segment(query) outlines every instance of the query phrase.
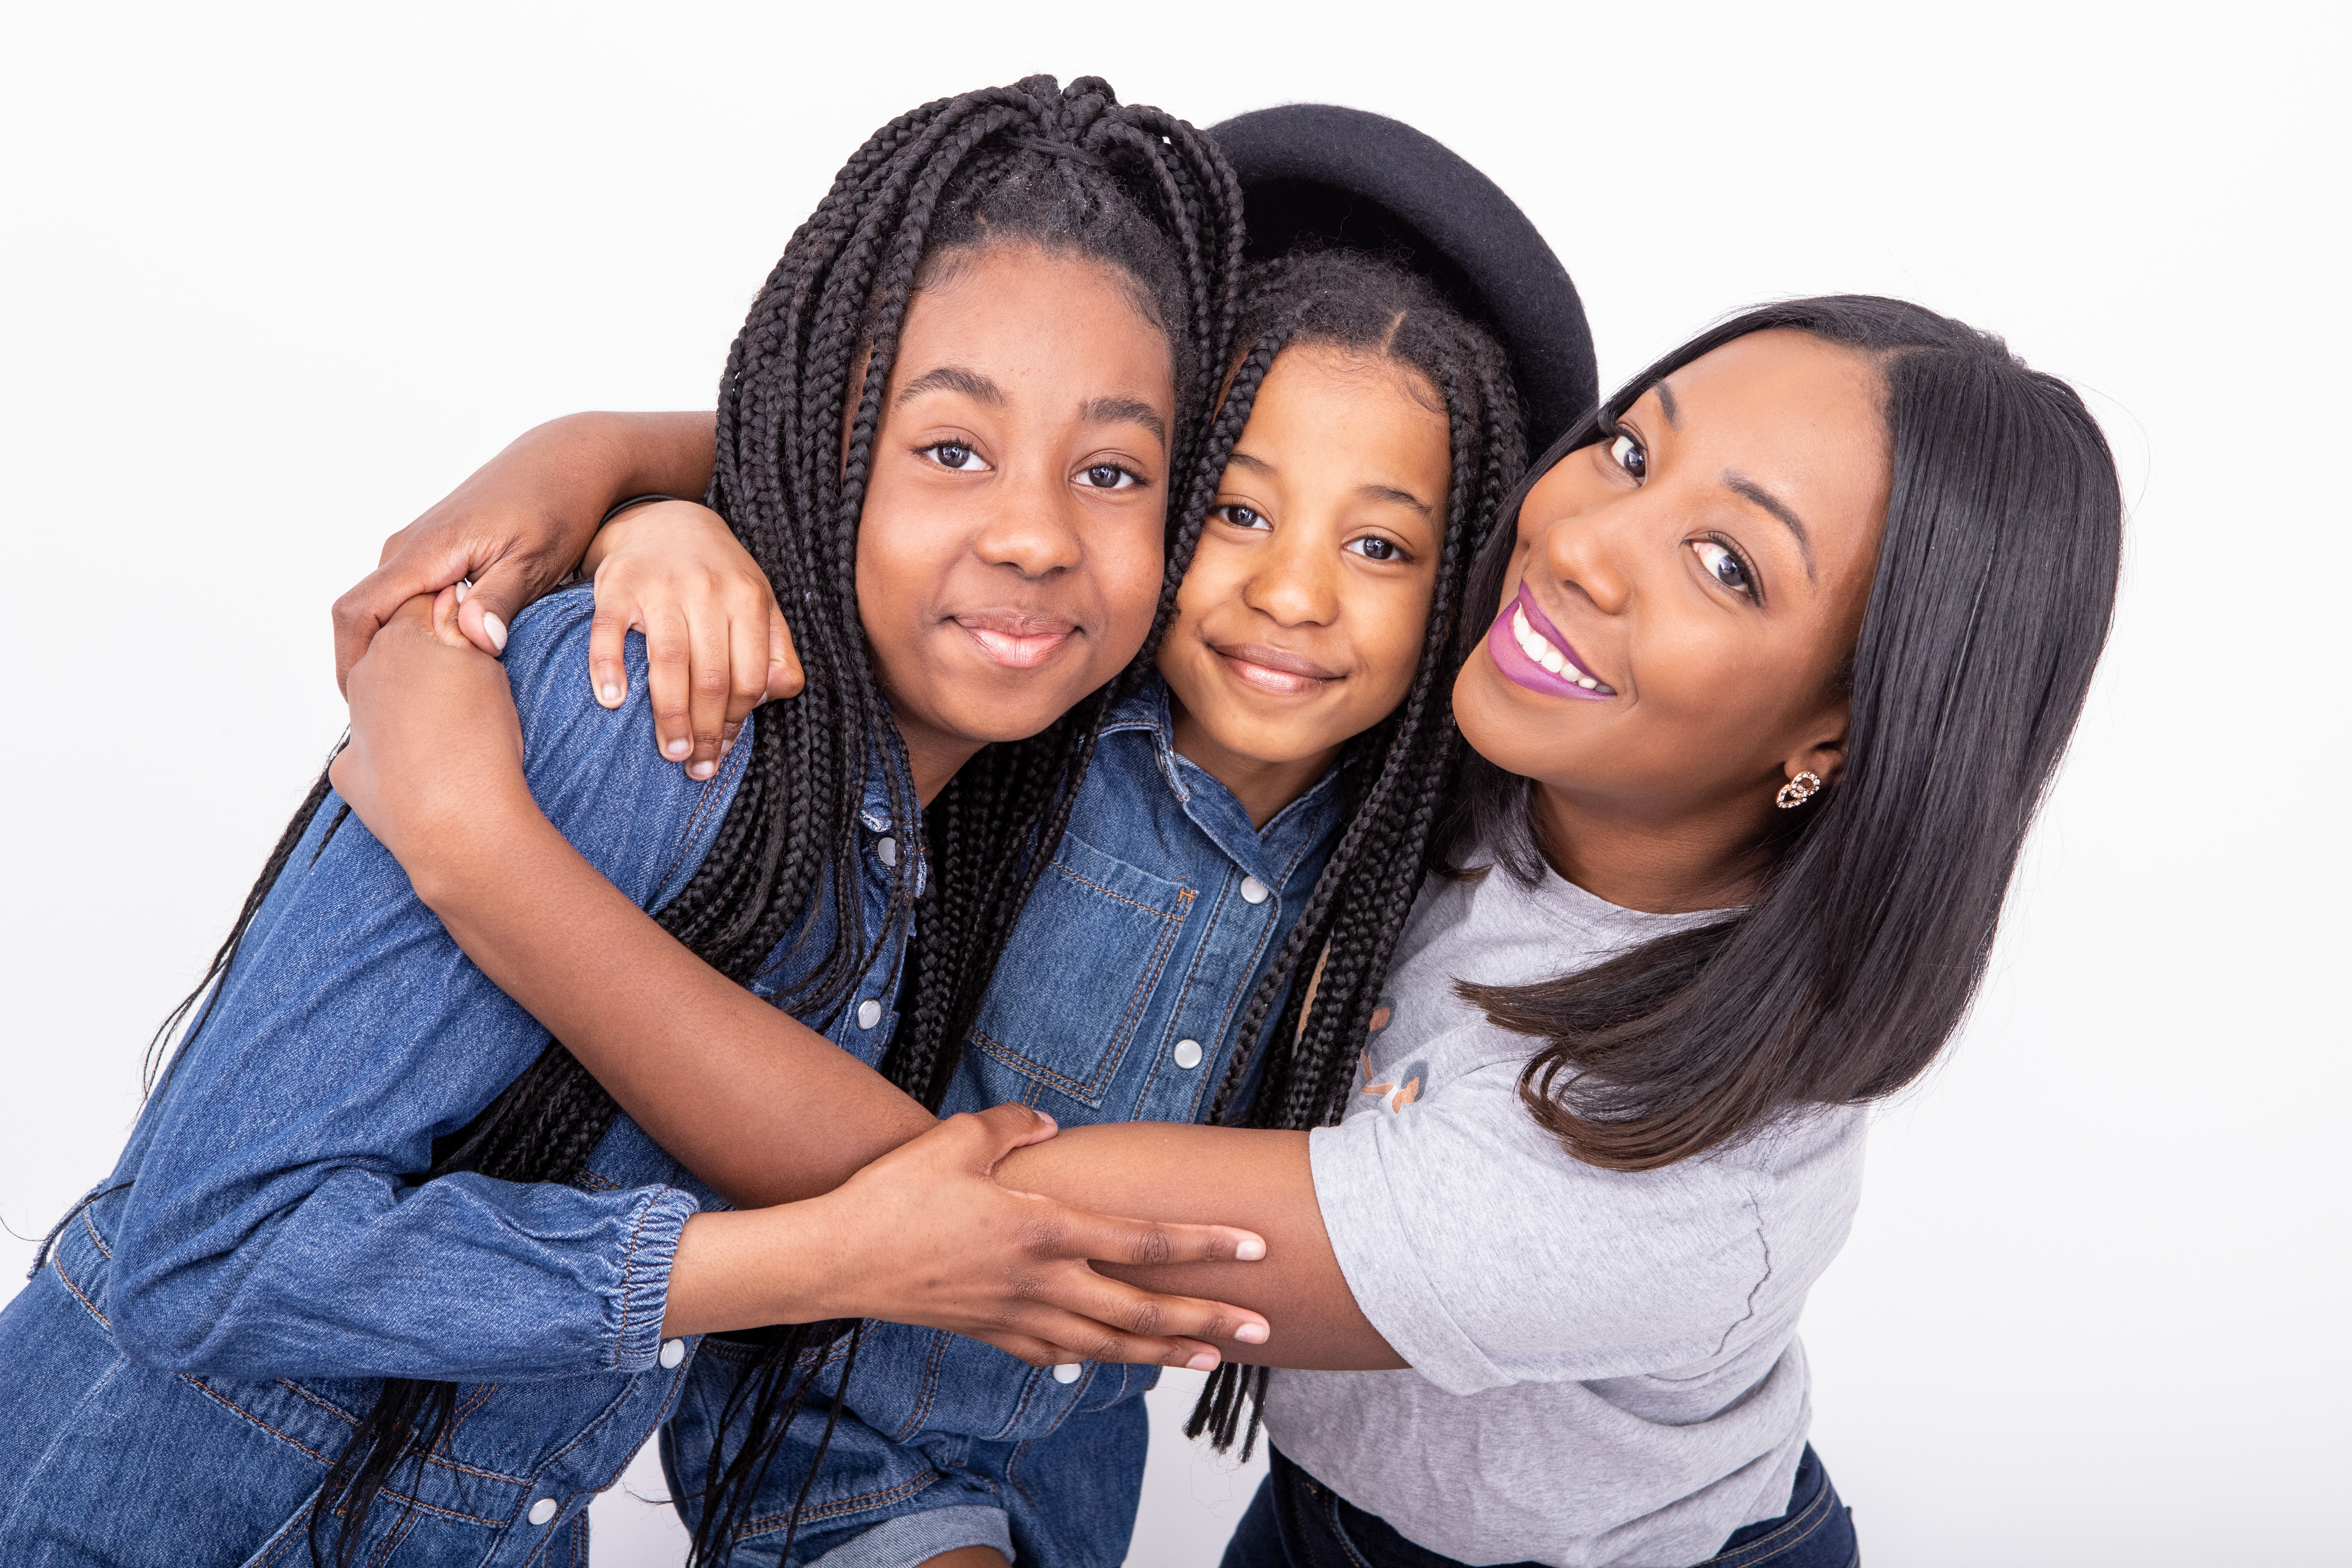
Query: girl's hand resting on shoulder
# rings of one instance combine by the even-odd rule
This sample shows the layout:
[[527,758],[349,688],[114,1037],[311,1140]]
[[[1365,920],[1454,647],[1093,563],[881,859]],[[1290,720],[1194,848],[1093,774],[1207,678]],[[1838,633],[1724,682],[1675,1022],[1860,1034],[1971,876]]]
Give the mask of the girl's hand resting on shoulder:
[[693,502],[671,500],[635,505],[599,530],[582,564],[595,583],[596,611],[592,628],[589,676],[600,703],[616,708],[628,695],[624,649],[626,632],[637,629],[646,638],[649,695],[661,753],[698,779],[711,777],[750,711],[765,701],[798,695],[803,680],[783,616],[765,575],[718,513]]

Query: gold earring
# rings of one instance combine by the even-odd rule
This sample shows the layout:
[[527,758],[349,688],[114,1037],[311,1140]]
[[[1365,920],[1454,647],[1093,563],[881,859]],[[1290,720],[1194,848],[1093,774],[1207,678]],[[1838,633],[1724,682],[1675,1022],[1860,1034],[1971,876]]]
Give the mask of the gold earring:
[[1822,787],[1823,781],[1819,775],[1810,771],[1802,771],[1778,790],[1775,799],[1776,806],[1782,809],[1790,809],[1804,804]]

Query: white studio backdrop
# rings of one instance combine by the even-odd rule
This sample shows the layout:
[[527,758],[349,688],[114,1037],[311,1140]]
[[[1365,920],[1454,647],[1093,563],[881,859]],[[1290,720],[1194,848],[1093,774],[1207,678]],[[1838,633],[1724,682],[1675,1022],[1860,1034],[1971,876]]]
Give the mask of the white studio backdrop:
[[[107,1169],[133,1113],[146,1036],[201,968],[341,725],[325,611],[397,528],[527,426],[568,409],[707,406],[739,317],[789,234],[868,130],[918,100],[1035,70],[1097,74],[1201,123],[1281,100],[1338,100],[1405,118],[1454,146],[1517,197],[1579,281],[1612,384],[1726,310],[1767,297],[1846,289],[1902,294],[1988,327],[2087,393],[2121,456],[2133,521],[2123,610],[2087,718],[2022,873],[1981,1006],[1942,1068],[1879,1119],[1859,1225],[1808,1313],[1819,1445],[1879,1563],[2170,1564],[2352,1562],[2336,1514],[2347,1466],[2341,1151],[2347,1033],[2337,1009],[2347,852],[2335,816],[2345,770],[2342,247],[2341,21],[2320,6],[1924,8],[1321,5],[47,7],[11,5],[0,119],[0,385],[7,613],[21,679],[0,777],[5,937],[0,943],[0,1220],[33,1237]],[[1132,1563],[1212,1564],[1252,1479],[1180,1446],[1171,1386]],[[616,1495],[598,1506],[602,1568],[678,1562],[667,1515]]]

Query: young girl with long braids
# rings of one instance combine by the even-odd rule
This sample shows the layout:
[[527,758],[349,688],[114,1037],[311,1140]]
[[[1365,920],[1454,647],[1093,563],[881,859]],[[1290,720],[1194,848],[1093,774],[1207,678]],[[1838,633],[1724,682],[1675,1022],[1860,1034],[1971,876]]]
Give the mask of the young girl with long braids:
[[[1244,1121],[1311,1126],[1347,1083],[1354,1051],[1328,1020],[1369,1005],[1407,907],[1458,743],[1446,707],[1465,574],[1524,458],[1519,405],[1500,348],[1410,271],[1359,252],[1329,248],[1255,268],[1223,425],[1241,426],[1199,537],[1179,541],[1183,571],[1150,685],[1112,711],[1049,868],[1032,891],[959,1054],[894,1047],[884,1070],[946,1113],[1019,1100],[1065,1126],[1104,1121]],[[838,1364],[815,1384],[845,1408],[805,1408],[775,1467],[764,1522],[743,1544],[778,1549],[800,1506],[794,1561],[906,1563],[973,1546],[1034,1563],[1116,1564],[1125,1553],[1140,1490],[1149,1376],[1074,1361],[1047,1372],[944,1331],[870,1324],[857,1345],[854,1379]],[[600,566],[660,556],[677,582],[723,574],[742,553],[717,518],[676,502],[630,510],[602,531],[591,558]],[[695,1464],[725,1410],[690,1392],[668,1434],[674,1492],[691,1522],[702,1517]],[[1303,964],[1319,968],[1322,1028],[1300,1032]],[[529,972],[532,956],[517,952],[499,966]]]
[[[654,760],[645,709],[602,710],[581,686],[590,606],[583,589],[515,618],[507,746],[542,827],[578,848],[598,890],[564,912],[586,931],[618,904],[782,1026],[765,1064],[791,1072],[793,1199],[734,1214],[646,1137],[578,1063],[460,955],[401,869],[322,779],[273,853],[113,1175],[58,1225],[0,1322],[0,1556],[12,1564],[584,1562],[587,1506],[698,1379],[723,1378],[729,1447],[706,1457],[704,1556],[720,1556],[808,1384],[794,1369],[825,1321],[881,1317],[971,1331],[1025,1357],[1214,1362],[1200,1334],[1264,1334],[1255,1314],[1116,1284],[1087,1258],[1250,1257],[1260,1245],[1244,1232],[1114,1220],[996,1186],[989,1173],[1010,1148],[1053,1133],[1049,1121],[1015,1106],[946,1123],[871,1072],[905,994],[919,1016],[951,1017],[973,1005],[986,942],[948,939],[1009,926],[1040,863],[1025,847],[1057,838],[1116,676],[1145,639],[1160,600],[1165,532],[1207,507],[1203,418],[1228,356],[1239,269],[1238,193],[1212,144],[1160,111],[1119,105],[1101,82],[1039,79],[930,104],[886,125],[847,164],[755,302],[722,382],[713,500],[793,611],[806,690],[750,729],[722,767],[693,779]],[[931,882],[919,812],[955,802],[929,842],[979,874]],[[700,1335],[802,1324],[706,1361]],[[943,924],[901,982],[916,903]],[[985,781],[966,804],[954,780],[976,754]]]
[[[1852,1522],[1809,1446],[1801,1302],[1843,1241],[1857,1195],[1865,1106],[1924,1072],[1958,1023],[1979,979],[2021,842],[2080,711],[2114,605],[2122,510],[2111,455],[2079,397],[1984,334],[1898,300],[1837,296],[1774,305],[1732,319],[1654,365],[1550,448],[1512,498],[1471,575],[1453,710],[1474,755],[1445,790],[1438,853],[1378,993],[1360,991],[1338,1019],[1360,1075],[1313,1131],[1144,1122],[1078,1127],[1005,1159],[1007,1180],[1126,1210],[1245,1223],[1268,1242],[1264,1262],[1112,1268],[1120,1278],[1225,1296],[1263,1310],[1272,1337],[1226,1351],[1274,1373],[1223,1374],[1210,1420],[1223,1436],[1265,1417],[1275,1468],[1227,1553],[1228,1567],[1517,1563],[1847,1568],[1858,1559]],[[548,910],[585,894],[595,874],[532,826],[509,757],[467,741],[463,770],[422,766],[429,741],[501,733],[496,672],[479,653],[400,637],[372,649],[353,689],[360,728],[381,727],[365,809],[440,825],[448,843],[402,829],[400,847],[454,889],[439,907],[488,950],[537,955],[513,985],[620,1012],[583,1043],[625,1103],[721,1192],[760,1193],[788,1114],[709,1123],[697,1084],[761,1085],[777,1106],[787,1083],[760,1065],[776,1022],[629,910],[593,932],[664,1005],[656,1016],[546,934]],[[1332,998],[1300,1005],[1309,1039]]]

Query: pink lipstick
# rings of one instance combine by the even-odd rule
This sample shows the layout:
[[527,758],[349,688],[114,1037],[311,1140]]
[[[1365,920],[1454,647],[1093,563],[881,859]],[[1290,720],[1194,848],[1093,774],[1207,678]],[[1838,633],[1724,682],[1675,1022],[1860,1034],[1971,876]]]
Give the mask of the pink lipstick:
[[1493,623],[1486,640],[1489,655],[1500,673],[1515,683],[1540,694],[1591,700],[1605,700],[1616,697],[1616,690],[1590,673],[1582,659],[1538,607],[1523,582],[1521,589]]

